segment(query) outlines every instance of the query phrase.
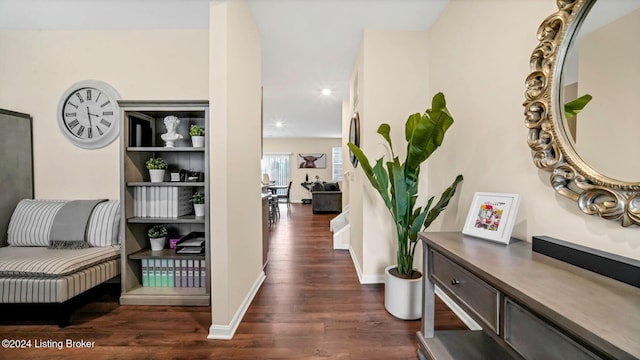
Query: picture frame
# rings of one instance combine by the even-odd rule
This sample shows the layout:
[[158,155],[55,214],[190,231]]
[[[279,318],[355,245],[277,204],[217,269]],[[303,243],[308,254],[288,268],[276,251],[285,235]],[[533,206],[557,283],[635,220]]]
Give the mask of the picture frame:
[[515,224],[519,203],[519,195],[515,194],[475,192],[464,226],[462,234],[506,244],[510,243],[512,231]]
[[327,159],[326,158],[326,154],[322,153],[299,153],[297,158],[298,162],[298,168],[311,168],[322,169],[326,168]]

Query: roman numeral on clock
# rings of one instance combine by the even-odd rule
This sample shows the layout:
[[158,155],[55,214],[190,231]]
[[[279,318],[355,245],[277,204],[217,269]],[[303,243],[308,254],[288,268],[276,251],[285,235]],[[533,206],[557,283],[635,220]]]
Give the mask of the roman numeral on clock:
[[76,133],[78,136],[82,136],[83,133],[85,129],[85,126],[83,125],[82,124]]
[[106,101],[106,102],[100,105],[101,107],[102,108],[108,105],[109,103],[110,105],[110,101]]
[[81,104],[82,102],[83,104],[84,100],[80,94],[79,93],[75,93],[76,96],[79,100]]
[[114,112],[112,111],[106,111],[102,113],[103,116],[114,115]]
[[77,113],[75,112],[66,112],[65,115],[65,117],[77,117]]
[[87,101],[91,101],[92,99],[92,91],[91,89],[87,89],[86,92],[86,99]]
[[104,119],[101,119],[100,123],[108,127],[112,126],[111,125],[111,122],[108,121]]
[[78,106],[74,104],[70,101],[69,102],[68,100],[67,105],[73,106],[74,108],[78,109]]
[[102,136],[104,134],[102,130],[96,125],[96,128],[100,136]]
[[88,134],[87,134],[89,139],[91,139],[93,136],[92,132],[92,128],[89,127],[87,130],[88,130]]
[[70,129],[74,129],[75,127],[79,125],[79,121],[77,119],[72,121],[68,124],[68,125]]

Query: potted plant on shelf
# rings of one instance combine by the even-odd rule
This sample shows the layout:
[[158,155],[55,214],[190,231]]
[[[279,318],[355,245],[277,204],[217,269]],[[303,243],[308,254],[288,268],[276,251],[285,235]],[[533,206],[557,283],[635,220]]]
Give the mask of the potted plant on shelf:
[[152,157],[145,163],[150,175],[150,182],[163,182],[165,172],[168,167],[167,163],[160,157],[156,158]]
[[149,238],[151,245],[151,251],[158,251],[164,249],[166,240],[166,236],[168,235],[168,231],[164,225],[155,225],[148,229],[147,234]]
[[191,201],[192,202],[194,206],[195,216],[198,217],[203,217],[205,212],[205,198],[203,193],[197,192],[193,194]]
[[190,127],[190,133],[189,131],[192,141],[193,147],[203,147],[204,145],[204,141],[205,129],[193,123]]
[[385,269],[385,309],[395,317],[408,320],[415,320],[421,318],[422,290],[422,274],[413,267],[415,249],[418,241],[417,234],[427,228],[447,206],[463,176],[459,174],[451,185],[443,193],[437,203],[433,204],[434,196],[430,197],[425,206],[417,206],[420,165],[442,144],[446,131],[453,124],[453,119],[446,107],[445,97],[441,92],[433,97],[431,109],[427,109],[424,114],[417,113],[410,116],[405,125],[405,136],[407,143],[407,154],[403,163],[394,153],[390,136],[390,125],[384,123],[380,125],[377,131],[386,141],[392,158],[385,163],[382,156],[372,168],[369,160],[358,146],[348,142],[349,148],[361,164],[362,168],[373,188],[377,190],[394,220],[397,237],[397,264],[389,266]]

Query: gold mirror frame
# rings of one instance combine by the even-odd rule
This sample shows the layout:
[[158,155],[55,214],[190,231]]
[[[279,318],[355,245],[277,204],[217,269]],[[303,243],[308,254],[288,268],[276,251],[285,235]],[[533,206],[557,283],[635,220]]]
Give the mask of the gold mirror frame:
[[[562,82],[561,78],[565,57],[572,40],[589,10],[596,0],[557,0],[558,11],[547,17],[538,28],[537,35],[539,43],[532,53],[530,60],[531,72],[526,80],[525,103],[525,122],[528,129],[528,144],[532,151],[533,161],[538,168],[551,172],[550,181],[553,188],[561,195],[575,201],[585,214],[600,216],[605,219],[619,221],[622,226],[640,225],[640,183],[619,181],[597,171],[580,158],[568,138],[568,131],[564,125],[564,109],[556,105],[562,103],[561,90]],[[620,154],[625,157],[631,154]]]

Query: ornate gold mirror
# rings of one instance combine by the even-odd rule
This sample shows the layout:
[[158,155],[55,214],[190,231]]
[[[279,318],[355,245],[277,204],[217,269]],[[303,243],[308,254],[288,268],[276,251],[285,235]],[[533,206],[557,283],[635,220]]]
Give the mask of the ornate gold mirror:
[[[531,73],[527,78],[524,105],[528,139],[534,162],[539,168],[551,172],[550,182],[558,193],[576,202],[583,213],[621,222],[621,226],[640,225],[640,165],[635,158],[640,138],[640,113],[634,107],[640,97],[640,48],[638,40],[640,33],[640,0],[557,0],[558,10],[543,21],[537,32],[539,43],[530,58]],[[592,99],[576,117],[565,113],[565,104],[585,94],[591,95]]]

